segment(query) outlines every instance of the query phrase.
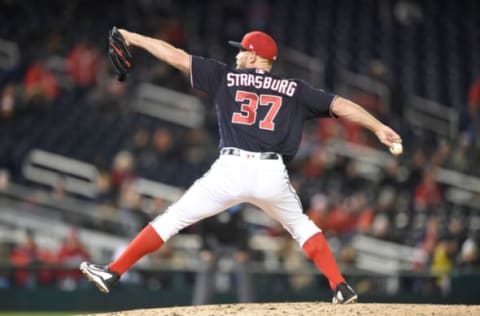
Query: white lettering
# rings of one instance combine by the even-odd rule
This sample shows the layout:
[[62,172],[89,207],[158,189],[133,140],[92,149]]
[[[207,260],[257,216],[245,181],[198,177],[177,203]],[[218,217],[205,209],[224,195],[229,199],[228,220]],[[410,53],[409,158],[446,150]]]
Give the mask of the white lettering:
[[232,73],[228,73],[227,76],[227,86],[230,87],[234,85],[235,79],[236,76]]
[[288,80],[281,80],[281,83],[279,87],[278,92],[283,93],[281,94],[286,94],[286,92],[285,91],[289,83]]
[[248,73],[228,73],[226,80],[227,81],[226,85],[229,87],[233,87],[237,86],[248,87],[248,86],[253,87],[257,89],[262,89],[271,90],[275,92],[289,96],[293,96],[296,90],[298,84],[294,81],[286,79],[277,79],[269,76],[252,74]]
[[255,83],[254,87],[258,89],[262,87],[263,77],[259,76],[255,76]]
[[272,83],[271,88],[273,90],[278,91],[280,84],[280,80],[274,79],[272,79]]
[[248,79],[248,86],[254,86],[255,84],[255,76],[253,74],[249,74]]
[[270,77],[265,77],[263,83],[263,88],[266,89],[270,89],[271,84],[272,80],[272,78]]
[[287,88],[286,94],[289,96],[293,96],[294,92],[295,93],[297,85],[297,82],[293,81],[290,81],[290,82],[288,86],[288,90]]
[[247,83],[247,79],[248,75],[246,74],[241,74],[240,77],[240,84],[238,85],[242,86],[246,86],[248,85]]

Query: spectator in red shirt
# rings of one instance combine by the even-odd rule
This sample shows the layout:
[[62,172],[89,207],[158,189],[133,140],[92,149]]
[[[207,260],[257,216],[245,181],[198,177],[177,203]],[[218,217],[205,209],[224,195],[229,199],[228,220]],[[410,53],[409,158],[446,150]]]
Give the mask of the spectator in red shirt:
[[77,267],[82,262],[90,259],[90,254],[81,242],[75,229],[72,229],[64,241],[57,254],[57,263],[59,264],[60,268],[57,275],[57,280],[61,289],[74,290],[82,279],[82,274]]
[[10,253],[10,262],[15,267],[15,271],[13,275],[14,283],[15,285],[28,288],[33,288],[39,285],[45,286],[53,283],[54,277],[53,270],[45,266],[54,264],[55,258],[49,251],[38,246],[35,240],[32,232],[27,231],[23,243],[14,247]]
[[414,199],[415,209],[421,211],[427,210],[426,211],[434,209],[442,205],[443,201],[443,195],[440,186],[437,182],[435,178],[435,171],[432,169],[428,169],[424,172],[422,181],[417,186],[415,190]]
[[60,91],[58,82],[53,73],[48,68],[45,62],[41,61],[37,61],[29,66],[24,77],[23,83],[27,99],[30,102],[44,106],[47,106],[56,99]]
[[332,233],[341,238],[349,238],[352,234],[356,232],[357,224],[357,216],[358,218],[357,210],[355,208],[354,202],[351,197],[350,198],[346,198],[343,202],[339,203],[334,207],[330,210],[327,226],[331,229]]
[[67,57],[66,65],[67,71],[76,86],[80,88],[89,88],[96,84],[100,63],[100,54],[97,48],[86,42],[81,42],[72,48]]

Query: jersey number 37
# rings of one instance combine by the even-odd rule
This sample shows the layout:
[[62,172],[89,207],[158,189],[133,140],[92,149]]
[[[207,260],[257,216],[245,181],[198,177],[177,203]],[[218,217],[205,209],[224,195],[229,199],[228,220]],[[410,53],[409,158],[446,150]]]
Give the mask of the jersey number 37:
[[248,125],[254,125],[257,119],[257,112],[258,106],[270,106],[269,110],[263,119],[259,123],[259,128],[261,129],[273,131],[275,129],[275,125],[274,121],[282,105],[282,97],[275,95],[261,94],[259,95],[253,92],[243,91],[240,90],[236,92],[235,101],[241,103],[240,108],[241,112],[234,112],[232,118],[232,123]]

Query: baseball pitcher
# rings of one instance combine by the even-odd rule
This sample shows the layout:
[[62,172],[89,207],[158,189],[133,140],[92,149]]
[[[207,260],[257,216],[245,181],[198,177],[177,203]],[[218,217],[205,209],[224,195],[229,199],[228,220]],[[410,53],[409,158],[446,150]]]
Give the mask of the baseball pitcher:
[[[254,204],[281,223],[328,280],[333,293],[333,303],[345,304],[357,302],[357,294],[348,284],[340,272],[322,231],[304,214],[298,196],[290,183],[285,164],[293,158],[299,146],[305,121],[313,118],[332,117],[350,120],[372,131],[382,143],[389,147],[396,143],[401,143],[401,138],[396,132],[376,119],[360,106],[344,98],[313,87],[304,81],[271,75],[270,71],[278,53],[277,45],[274,39],[266,33],[255,31],[247,33],[240,42],[229,41],[237,50],[235,70],[220,61],[191,55],[163,41],[121,29],[117,31],[127,46],[136,46],[144,49],[160,60],[172,66],[189,76],[192,87],[208,93],[214,100],[217,112],[220,138],[219,147],[219,156],[205,175],[196,181],[177,202],[173,203],[164,213],[156,218],[137,235],[118,259],[105,266],[83,262],[80,268],[87,278],[97,286],[100,291],[108,293],[123,273],[142,257],[160,248],[165,242],[184,228],[205,218],[219,213],[237,204],[246,202]],[[127,59],[125,69],[131,68],[131,59]],[[130,55],[119,51],[126,56]]]

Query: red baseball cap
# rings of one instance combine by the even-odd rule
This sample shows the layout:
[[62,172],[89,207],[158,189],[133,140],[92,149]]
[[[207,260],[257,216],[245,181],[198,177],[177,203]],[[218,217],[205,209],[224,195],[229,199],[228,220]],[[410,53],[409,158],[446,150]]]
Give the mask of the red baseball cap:
[[244,36],[241,42],[232,41],[228,41],[228,44],[235,47],[249,51],[253,51],[259,56],[267,59],[272,61],[276,60],[278,51],[277,45],[274,39],[269,35],[263,32],[259,31],[253,31],[244,35]]

